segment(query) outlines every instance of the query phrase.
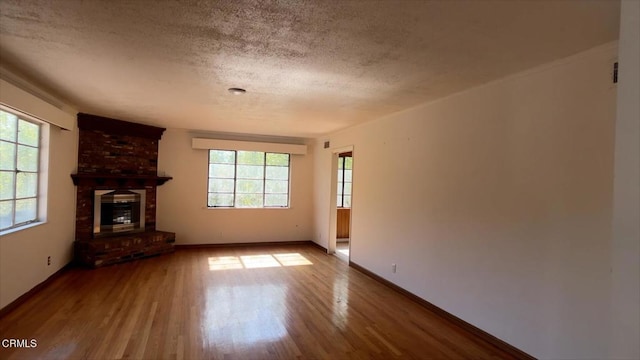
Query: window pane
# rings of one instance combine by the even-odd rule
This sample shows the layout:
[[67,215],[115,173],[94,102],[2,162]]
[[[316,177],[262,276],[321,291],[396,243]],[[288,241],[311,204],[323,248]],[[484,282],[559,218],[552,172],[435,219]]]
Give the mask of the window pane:
[[0,139],[12,141],[16,141],[17,117],[14,115],[0,110]]
[[15,115],[0,110],[0,201],[0,228],[7,229],[37,220],[37,213],[38,203],[37,199],[38,181],[39,145],[40,125],[20,119]]
[[21,120],[18,123],[19,128],[18,131],[18,143],[34,146],[39,146],[39,125],[34,124],[27,121]]
[[351,207],[351,196],[345,195],[344,198],[344,205],[342,206],[347,207]]
[[265,206],[276,207],[285,207],[287,206],[288,196],[285,194],[265,194]]
[[224,179],[212,178],[210,179],[209,180],[209,192],[214,192],[233,193],[234,189],[234,180],[232,179]]
[[15,205],[16,206],[15,213],[15,223],[18,224],[34,220],[36,219],[37,203],[35,198],[16,200]]
[[17,185],[16,190],[16,198],[35,197],[37,193],[37,173],[26,173],[16,173],[16,181]]
[[23,171],[32,171],[34,172],[38,170],[38,149],[28,146],[18,145],[17,154],[17,169]]
[[340,181],[337,185],[337,193],[340,197],[342,195],[343,189],[343,183],[341,182]]
[[14,172],[2,171],[0,174],[0,200],[4,200],[13,199],[14,193]]
[[344,194],[347,195],[351,195],[351,183],[345,183],[344,186]]
[[267,153],[266,156],[266,163],[267,165],[271,165],[288,166],[289,164],[289,154]]
[[288,180],[289,176],[289,168],[287,167],[271,166],[267,166],[266,169],[266,178],[269,179]]
[[258,194],[238,194],[236,197],[236,206],[239,207],[255,208],[263,206],[263,194],[262,193]]
[[233,194],[208,193],[208,205],[209,207],[220,206],[229,207],[233,206]]
[[0,141],[0,170],[15,170],[15,149],[16,145],[8,142]]
[[342,207],[344,206],[342,202],[342,195],[338,195],[337,198],[337,203],[336,201],[337,207]]
[[13,224],[12,213],[13,201],[1,201],[0,204],[0,229],[10,228]]
[[265,180],[265,193],[274,193],[287,194],[288,192],[288,181],[269,180]]
[[352,169],[352,165],[353,159],[352,157],[346,157],[345,160],[345,169]]
[[[208,206],[232,206],[246,208],[258,208],[268,206],[288,206],[289,177],[290,154],[269,153],[252,151],[240,151],[210,150],[209,155]],[[268,204],[264,204],[266,195],[270,195]],[[270,165],[265,167],[265,162]]]
[[234,177],[235,166],[233,165],[212,164],[210,165],[209,166],[209,177],[222,178],[229,178],[233,179]]
[[236,193],[240,194],[244,194],[251,193],[251,194],[258,193],[262,194],[263,190],[263,180],[236,180]]
[[256,165],[264,165],[264,152],[244,151],[237,151],[237,164]]
[[209,162],[211,163],[215,163],[234,164],[235,162],[235,151],[215,150],[210,150],[209,157]]
[[344,173],[345,181],[350,182],[352,181],[352,170],[344,170]]
[[343,157],[339,157],[338,160],[338,169],[343,169],[344,167],[344,159]]
[[342,182],[343,180],[343,170],[339,170],[338,173],[338,182]]
[[258,166],[254,165],[237,165],[237,179],[262,179],[264,175],[264,167],[259,165]]

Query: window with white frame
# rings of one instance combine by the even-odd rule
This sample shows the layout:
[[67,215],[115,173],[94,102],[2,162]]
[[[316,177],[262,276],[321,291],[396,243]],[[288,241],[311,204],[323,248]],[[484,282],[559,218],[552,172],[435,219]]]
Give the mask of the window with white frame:
[[208,186],[208,207],[262,208],[279,208],[288,207],[289,201],[290,154],[251,151],[221,150],[209,150]]
[[41,126],[18,115],[4,110],[0,110],[0,231],[15,228],[38,220],[38,193],[39,175],[40,141]]
[[338,161],[338,174],[337,197],[337,207],[346,208],[351,208],[352,173],[352,169],[353,159],[351,153],[347,153],[345,154],[340,154]]

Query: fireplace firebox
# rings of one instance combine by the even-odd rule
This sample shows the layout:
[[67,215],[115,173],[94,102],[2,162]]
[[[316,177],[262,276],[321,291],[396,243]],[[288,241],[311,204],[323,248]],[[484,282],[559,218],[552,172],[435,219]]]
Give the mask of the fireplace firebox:
[[94,222],[93,233],[94,237],[99,237],[132,232],[140,232],[145,230],[145,214],[146,190],[94,190]]

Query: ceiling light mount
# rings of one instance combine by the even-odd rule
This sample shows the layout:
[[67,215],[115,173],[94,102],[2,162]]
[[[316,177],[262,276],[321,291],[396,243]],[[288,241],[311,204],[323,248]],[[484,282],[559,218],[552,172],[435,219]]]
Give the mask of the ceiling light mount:
[[229,92],[234,95],[241,95],[246,93],[246,90],[242,88],[233,87],[228,89]]

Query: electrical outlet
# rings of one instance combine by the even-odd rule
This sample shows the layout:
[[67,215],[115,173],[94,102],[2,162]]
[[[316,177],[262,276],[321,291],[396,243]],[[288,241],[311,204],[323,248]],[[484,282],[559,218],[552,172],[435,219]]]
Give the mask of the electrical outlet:
[[48,256],[47,259],[47,266],[50,266],[51,264],[51,256]]
[[396,273],[397,268],[396,264],[392,264],[392,273]]

